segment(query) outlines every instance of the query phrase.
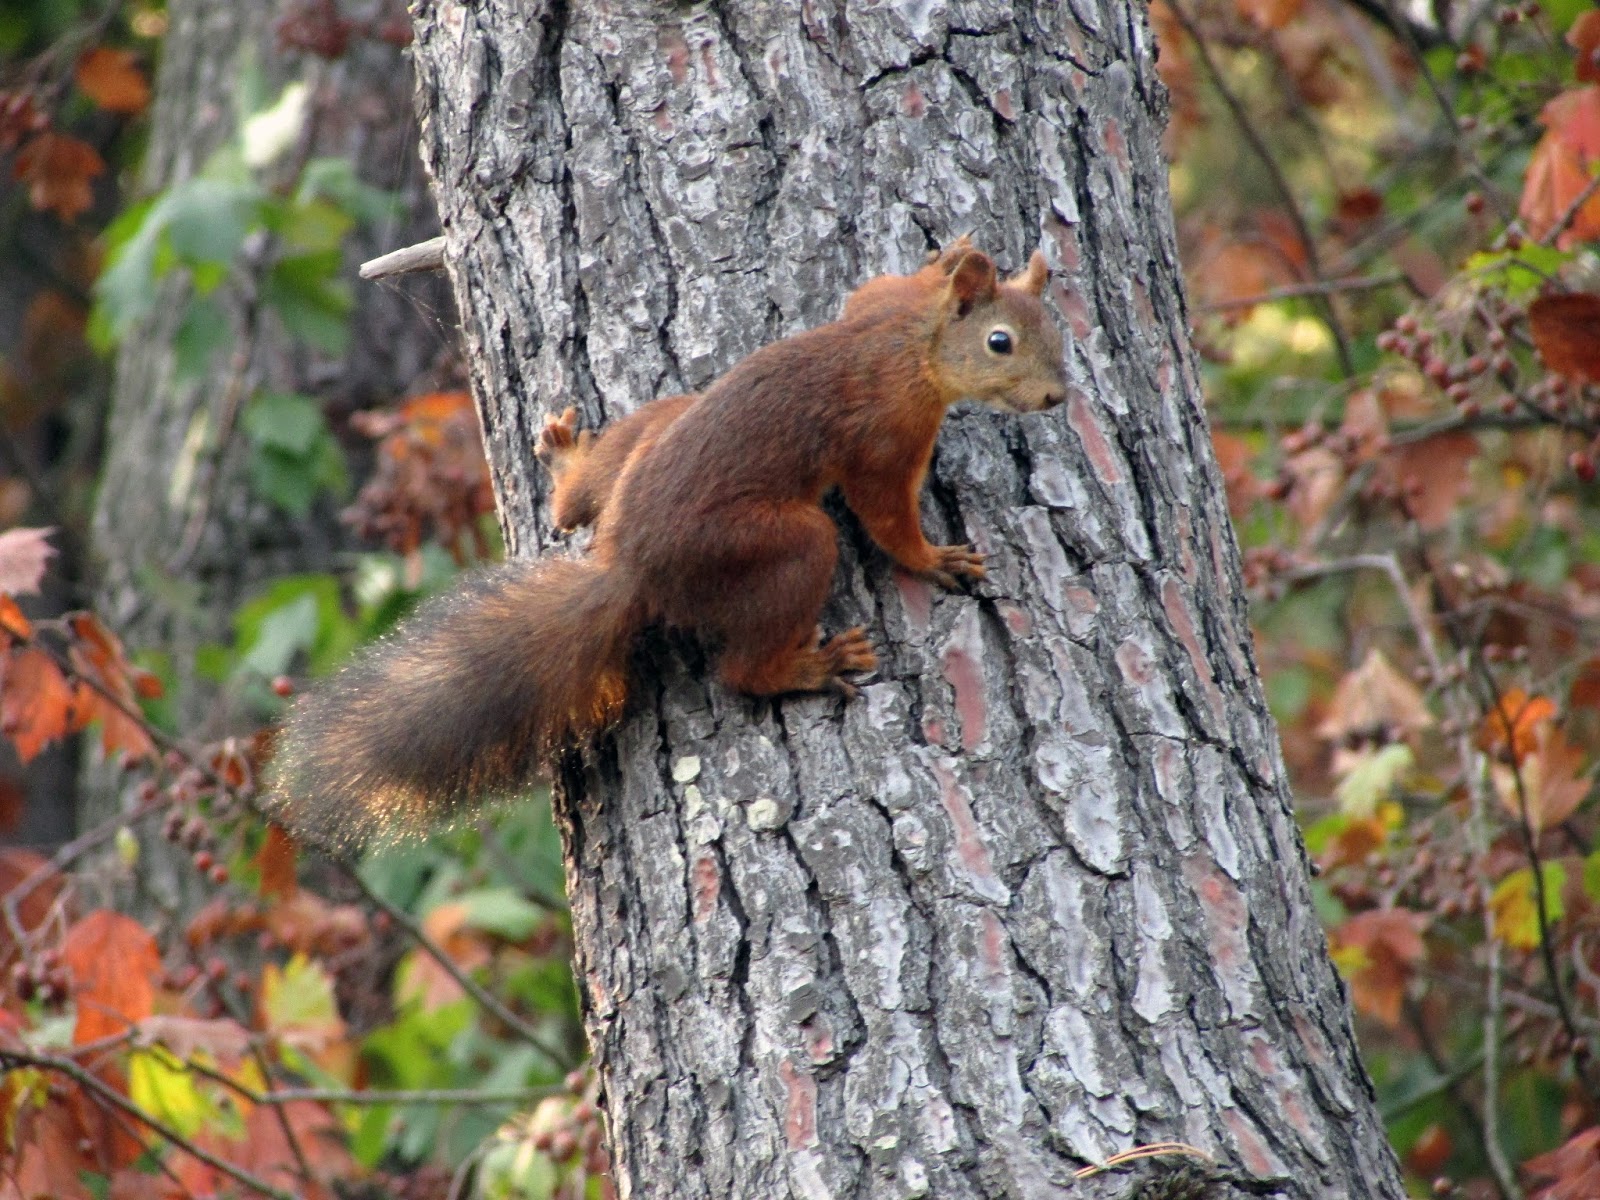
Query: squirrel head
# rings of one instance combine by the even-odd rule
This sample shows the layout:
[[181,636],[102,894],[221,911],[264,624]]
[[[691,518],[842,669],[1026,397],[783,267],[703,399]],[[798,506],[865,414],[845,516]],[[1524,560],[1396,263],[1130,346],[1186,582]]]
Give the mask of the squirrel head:
[[937,299],[936,338],[932,366],[939,386],[952,398],[968,397],[1010,412],[1034,412],[1054,407],[1066,398],[1061,335],[1049,318],[1040,299],[1049,271],[1042,253],[1035,251],[1026,270],[1012,279],[1000,282],[991,258],[970,248],[955,257],[941,256],[940,265],[947,277]]

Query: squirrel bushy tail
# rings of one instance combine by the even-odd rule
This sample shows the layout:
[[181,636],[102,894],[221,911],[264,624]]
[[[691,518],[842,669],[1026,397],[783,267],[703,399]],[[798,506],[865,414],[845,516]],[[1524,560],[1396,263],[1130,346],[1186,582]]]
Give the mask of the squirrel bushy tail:
[[321,687],[298,698],[278,739],[267,803],[268,813],[302,836],[329,849],[349,849],[376,839],[420,830],[485,801],[513,796],[528,786],[536,768],[563,745],[600,729],[619,715],[626,695],[628,661],[634,636],[645,621],[639,605],[621,574],[594,560],[553,559],[503,566],[471,577],[450,594],[432,600]]

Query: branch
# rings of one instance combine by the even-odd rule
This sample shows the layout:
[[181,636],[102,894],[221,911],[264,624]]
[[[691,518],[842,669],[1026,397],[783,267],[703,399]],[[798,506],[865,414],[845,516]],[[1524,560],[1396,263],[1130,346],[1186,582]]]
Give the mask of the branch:
[[0,1050],[0,1064],[10,1069],[25,1066],[54,1071],[66,1076],[118,1111],[126,1114],[176,1148],[215,1169],[252,1191],[275,1200],[298,1200],[292,1193],[276,1188],[257,1176],[217,1157],[167,1125],[151,1117],[90,1072],[69,1059],[50,1055],[41,1055],[8,1048]]
[[366,261],[360,265],[359,276],[368,281],[406,273],[442,270],[445,264],[444,254],[445,238],[441,236],[419,243],[398,249]]
[[576,1066],[576,1061],[566,1048],[552,1045],[543,1034],[515,1014],[503,1003],[465,973],[426,932],[412,916],[375,892],[352,866],[341,862],[342,868],[370,902],[386,913],[399,925],[470,995],[484,1008],[498,1018],[523,1039],[546,1055],[554,1063],[567,1069]]
[[1201,312],[1213,312],[1245,307],[1287,299],[1324,296],[1337,293],[1372,290],[1409,283],[1408,277],[1401,271],[1377,276],[1356,276],[1283,286],[1249,296],[1219,300],[1201,306]]

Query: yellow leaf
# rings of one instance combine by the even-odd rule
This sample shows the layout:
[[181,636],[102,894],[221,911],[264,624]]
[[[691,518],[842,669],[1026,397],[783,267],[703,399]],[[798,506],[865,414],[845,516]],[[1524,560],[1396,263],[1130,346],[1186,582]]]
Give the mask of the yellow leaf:
[[186,1137],[192,1137],[218,1116],[217,1109],[208,1096],[196,1086],[196,1078],[178,1058],[161,1046],[132,1050],[128,1063],[129,1097],[142,1112],[173,1128]]
[[[1527,950],[1536,948],[1540,941],[1538,914],[1535,899],[1534,877],[1531,868],[1524,867],[1512,872],[1496,886],[1491,896],[1490,905],[1495,936],[1511,947]],[[1562,917],[1564,911],[1561,893],[1565,883],[1565,870],[1560,864],[1550,863],[1543,866],[1546,925],[1552,925]]]

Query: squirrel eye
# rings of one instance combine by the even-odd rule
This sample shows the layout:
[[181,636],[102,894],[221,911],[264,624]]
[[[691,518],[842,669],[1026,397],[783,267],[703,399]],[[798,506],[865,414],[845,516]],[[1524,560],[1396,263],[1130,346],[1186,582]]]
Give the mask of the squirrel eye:
[[995,329],[989,333],[986,342],[988,349],[995,354],[1006,355],[1011,353],[1013,349],[1013,342],[1010,333],[1003,329]]

